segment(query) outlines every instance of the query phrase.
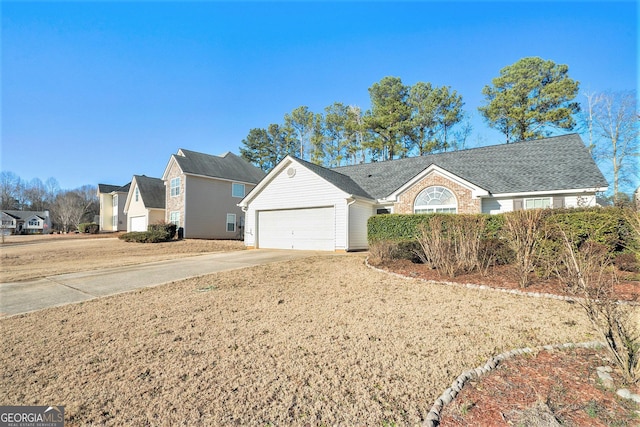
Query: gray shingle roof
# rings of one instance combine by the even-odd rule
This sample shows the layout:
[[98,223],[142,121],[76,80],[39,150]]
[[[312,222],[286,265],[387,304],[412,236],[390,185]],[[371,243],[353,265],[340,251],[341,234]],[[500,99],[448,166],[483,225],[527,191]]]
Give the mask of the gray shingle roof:
[[217,156],[181,149],[184,156],[178,155],[173,156],[184,173],[251,183],[257,183],[266,175],[262,170],[236,155],[229,152],[221,156]]
[[149,209],[155,208],[160,209],[165,209],[165,199],[166,199],[164,182],[162,179],[149,177],[142,175],[134,175],[135,180],[139,189],[141,197],[146,208]]
[[104,184],[98,184],[98,189],[99,193],[125,192],[128,192],[131,183],[129,183],[123,186]]
[[592,158],[579,135],[572,134],[537,140],[498,145],[396,160],[335,168],[331,170],[347,177],[373,199],[379,199],[387,197],[432,164],[450,172],[493,194],[513,193],[607,187],[607,182]]
[[310,170],[327,181],[331,183],[340,189],[352,195],[367,198],[371,198],[371,196],[356,183],[352,177],[340,173],[335,170],[325,168],[321,166],[296,158],[296,160],[305,165]]
[[21,220],[25,220],[34,215],[44,220],[48,214],[44,211],[31,211],[9,210],[2,210],[1,212],[13,217],[13,218]]

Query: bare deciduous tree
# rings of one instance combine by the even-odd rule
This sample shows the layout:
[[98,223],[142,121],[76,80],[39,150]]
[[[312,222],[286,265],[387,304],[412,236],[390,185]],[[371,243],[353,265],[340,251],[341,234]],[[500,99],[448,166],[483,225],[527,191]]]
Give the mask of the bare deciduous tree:
[[[62,228],[62,231],[67,232],[78,228],[79,224],[88,216],[92,217],[96,204],[96,194],[95,187],[89,186],[84,186],[79,189],[58,194],[54,202],[53,211],[53,218],[56,224]],[[90,220],[93,218],[87,218]]]
[[587,95],[589,114],[586,118],[587,124],[592,140],[590,144],[594,158],[600,163],[611,169],[614,202],[618,201],[620,190],[626,184],[637,185],[639,146],[638,139],[640,135],[639,116],[636,104],[636,91],[623,91]]

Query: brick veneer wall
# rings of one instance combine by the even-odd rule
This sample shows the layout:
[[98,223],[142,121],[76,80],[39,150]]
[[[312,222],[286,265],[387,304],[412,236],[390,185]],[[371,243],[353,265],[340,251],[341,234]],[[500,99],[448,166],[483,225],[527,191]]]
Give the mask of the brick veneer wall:
[[[165,220],[169,223],[171,211],[180,211],[180,227],[184,227],[184,214],[185,216],[184,208],[185,186],[185,176],[181,174],[181,170],[174,162],[168,174],[165,188],[166,194],[166,209]],[[170,193],[171,191],[171,180],[176,177],[180,177],[180,195],[172,197]]]
[[425,189],[432,186],[441,186],[447,188],[456,196],[458,205],[458,213],[469,214],[481,213],[481,199],[473,199],[471,190],[456,183],[437,172],[431,172],[426,176],[399,196],[398,201],[394,205],[394,212],[405,214],[413,213],[414,202],[419,193]]

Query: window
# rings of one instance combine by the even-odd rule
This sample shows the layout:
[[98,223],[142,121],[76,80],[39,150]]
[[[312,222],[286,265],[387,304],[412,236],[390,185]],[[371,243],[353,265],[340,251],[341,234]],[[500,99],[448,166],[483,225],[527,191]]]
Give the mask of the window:
[[114,229],[117,225],[117,215],[113,215],[115,216],[112,216],[112,227],[114,227]]
[[114,195],[112,198],[112,205],[113,207],[117,207],[118,205],[118,195]]
[[40,223],[38,219],[31,219],[28,221],[28,225],[31,226],[39,226]]
[[414,202],[414,213],[457,213],[457,201],[455,195],[449,190],[440,186],[433,186],[426,189],[419,193]]
[[135,197],[135,201],[138,202],[139,200],[139,189],[140,188],[136,187],[134,193]]
[[226,225],[227,232],[235,232],[236,230],[236,215],[234,214],[227,214]]
[[243,198],[244,198],[245,194],[245,184],[233,183],[232,186],[232,197]]
[[170,180],[170,195],[171,197],[178,196],[180,193],[180,177],[177,177]]
[[171,212],[170,213],[170,217],[169,222],[175,224],[178,228],[180,225],[180,212],[178,211],[173,211]]
[[551,206],[551,199],[552,198],[549,197],[545,198],[541,198],[525,199],[525,204],[524,202],[525,209],[539,209],[550,208]]

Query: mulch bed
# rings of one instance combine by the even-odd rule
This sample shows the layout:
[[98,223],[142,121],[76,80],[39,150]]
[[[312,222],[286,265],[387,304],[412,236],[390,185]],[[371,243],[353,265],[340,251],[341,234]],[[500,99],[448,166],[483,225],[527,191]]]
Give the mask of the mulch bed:
[[[615,366],[610,360],[606,349],[571,348],[550,351],[544,350],[536,353],[512,358],[502,362],[497,368],[481,378],[469,382],[451,403],[445,406],[441,414],[440,426],[554,426],[558,425],[581,426],[640,426],[640,407],[635,402],[617,397],[616,390],[604,388],[595,369],[600,366]],[[440,275],[436,270],[404,259],[377,267],[405,276],[440,282],[483,285],[495,288],[568,296],[556,278],[541,278],[532,274],[530,286],[522,289],[514,278],[509,266],[497,266],[485,274],[476,273],[461,275],[454,278]],[[614,288],[620,299],[637,301],[640,296],[640,284],[638,274],[619,272],[619,281]],[[628,388],[632,393],[640,394],[640,384],[627,384],[616,369],[611,374],[617,388]]]

